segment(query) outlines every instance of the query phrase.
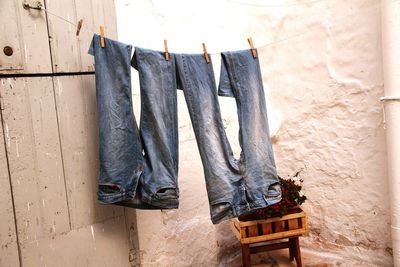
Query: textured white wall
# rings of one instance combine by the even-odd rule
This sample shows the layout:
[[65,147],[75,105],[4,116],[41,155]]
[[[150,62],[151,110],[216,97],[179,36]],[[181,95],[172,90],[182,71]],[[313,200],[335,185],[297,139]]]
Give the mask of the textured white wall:
[[[205,42],[210,53],[248,48],[246,37],[252,36],[256,46],[261,46],[259,53],[279,175],[286,176],[304,168],[305,192],[309,199],[305,206],[309,216],[310,235],[302,239],[302,247],[318,256],[328,256],[327,262],[354,266],[356,261],[375,266],[390,266],[392,262],[389,223],[389,212],[383,119],[379,98],[383,93],[380,35],[380,0],[263,1],[241,1],[252,5],[244,5],[234,1],[150,1],[116,0],[119,35],[121,41],[152,49],[163,50],[163,39],[168,39],[170,52],[202,52],[201,43]],[[216,226],[211,223],[201,162],[183,95],[178,92],[179,107],[180,163],[179,167],[180,205],[179,210],[149,211],[137,211],[137,218],[142,265],[149,266],[239,266],[241,257],[238,244],[230,230],[227,221]],[[236,105],[233,99],[219,98],[229,139],[238,156]],[[139,117],[139,87],[136,74],[133,70],[135,112]],[[219,55],[212,55],[217,78],[220,66]]]

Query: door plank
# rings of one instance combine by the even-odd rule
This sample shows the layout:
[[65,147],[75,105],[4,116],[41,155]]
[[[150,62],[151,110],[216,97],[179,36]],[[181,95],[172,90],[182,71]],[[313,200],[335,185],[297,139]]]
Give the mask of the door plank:
[[[8,170],[6,154],[6,150],[4,140],[4,132],[8,135],[8,131],[3,131],[3,126],[0,120],[0,216],[1,220],[0,227],[0,266],[19,266],[19,259],[17,243],[17,237],[16,233],[11,190]],[[5,80],[0,78],[0,84],[4,85],[0,88],[0,103],[1,101],[1,94],[2,88],[5,84]]]
[[103,1],[93,0],[88,1],[80,1],[76,2],[77,18],[80,19],[84,19],[88,29],[91,29],[92,33],[85,32],[84,38],[79,38],[81,51],[82,71],[94,71],[93,56],[89,55],[87,52],[92,39],[93,33],[94,32],[98,33],[100,24],[105,26],[105,35],[110,38],[117,39],[117,27],[114,0],[105,0]]
[[[44,11],[34,10],[25,10],[22,6],[23,1],[15,0],[9,0],[5,1],[0,1],[0,29],[1,33],[0,44],[0,73],[14,74],[15,73],[51,73],[52,69],[51,65],[46,18]],[[13,51],[12,55],[8,56],[3,53],[4,46],[10,46]]]
[[[52,38],[50,40],[52,60],[53,60],[53,69],[55,73],[62,72],[76,72],[81,71],[80,62],[80,52],[78,40],[76,37],[76,27],[73,25],[57,17],[50,14],[48,18],[49,20],[49,33]],[[46,8],[51,12],[76,24],[77,22],[74,0],[68,0],[66,1],[46,1]]]
[[78,229],[73,229],[67,233],[41,239],[38,244],[30,242],[25,244],[23,255],[23,266],[40,266],[57,267],[74,266],[78,267],[82,266],[89,267],[107,266],[118,267],[124,267],[129,266],[127,232],[125,226],[125,220],[122,215],[101,223],[91,225]]
[[117,35],[115,8],[113,0],[104,0],[100,1],[96,0],[80,1],[66,0],[64,1],[49,1],[46,6],[51,12],[69,20],[75,24],[81,19],[83,19],[83,26],[79,36],[76,36],[76,27],[54,16],[49,15],[49,30],[51,37],[50,42],[53,60],[54,72],[81,72],[94,71],[93,64],[93,57],[87,54],[89,46],[94,33],[98,33],[100,25],[104,25],[106,29],[106,36],[115,39]]
[[119,216],[123,214],[123,208],[118,206],[103,205],[97,204],[97,179],[99,167],[98,142],[98,132],[96,99],[96,95],[93,75],[86,75],[82,76],[64,76],[54,77],[54,84],[56,95],[56,103],[58,112],[63,159],[64,160],[66,184],[71,218],[72,228],[75,229],[111,218],[115,216]]
[[42,238],[68,232],[70,228],[69,216],[66,198],[65,185],[56,116],[52,82],[51,77],[38,77],[34,78],[8,78],[0,88],[4,106],[3,114],[4,126],[7,130],[7,150],[16,214],[19,241],[22,255],[25,251],[25,246],[30,243],[37,243]]

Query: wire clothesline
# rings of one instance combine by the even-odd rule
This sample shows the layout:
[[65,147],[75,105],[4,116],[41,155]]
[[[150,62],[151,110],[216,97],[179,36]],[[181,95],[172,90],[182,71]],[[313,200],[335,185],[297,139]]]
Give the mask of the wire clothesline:
[[312,4],[325,1],[327,0],[316,0],[298,3],[290,2],[292,3],[278,4],[264,4],[252,3],[235,0],[227,0],[227,2],[231,2],[232,3],[241,5],[258,7],[279,8],[287,7],[300,6]]
[[[255,46],[259,49],[271,46],[291,40],[310,33],[320,29],[320,25],[316,25],[308,28],[308,30],[302,31],[285,38],[283,38],[259,45]],[[337,21],[341,21],[345,18],[351,17],[352,19],[356,15],[372,10],[380,6],[380,2],[367,8],[365,8],[361,11],[358,11],[346,14],[337,19],[334,20],[337,22],[332,25],[338,25]],[[78,24],[50,11],[42,6],[40,9],[41,10],[75,27],[78,27]],[[99,32],[87,28],[87,26],[83,25],[79,31],[88,33],[92,35]],[[314,1],[309,1],[302,4],[307,4],[325,1],[326,0],[316,0]],[[222,52],[208,52],[208,54],[213,55],[217,55]],[[241,4],[246,4],[235,0],[228,0],[229,2],[233,2]],[[399,2],[400,0],[393,0],[393,2]],[[251,3],[247,5],[252,5]]]

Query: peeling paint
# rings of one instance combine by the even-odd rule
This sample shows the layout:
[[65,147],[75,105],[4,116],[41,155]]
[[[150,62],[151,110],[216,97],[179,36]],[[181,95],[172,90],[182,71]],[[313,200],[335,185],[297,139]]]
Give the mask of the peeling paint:
[[10,87],[11,89],[12,87],[12,83],[11,78],[8,78],[7,80]]
[[63,91],[62,82],[61,84],[60,79],[61,78],[57,77],[57,81],[58,95],[61,96]]
[[55,223],[54,223],[51,228],[51,233],[56,233],[56,227]]
[[7,147],[10,147],[11,139],[9,135],[9,130],[7,122],[5,125],[5,129],[6,139]]
[[18,159],[20,156],[19,152],[18,137],[15,137],[15,141],[16,153]]
[[95,240],[95,238],[93,225],[91,225],[91,233],[93,240],[94,242]]
[[24,46],[24,57],[25,65],[28,61],[28,56],[27,47],[25,43]]

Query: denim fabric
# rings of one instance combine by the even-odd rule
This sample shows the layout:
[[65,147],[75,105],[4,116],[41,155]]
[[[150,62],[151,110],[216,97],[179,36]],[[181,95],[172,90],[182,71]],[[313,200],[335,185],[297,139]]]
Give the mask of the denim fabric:
[[220,81],[218,91],[218,95],[223,96],[234,97],[236,101],[240,128],[239,135],[240,145],[242,149],[240,163],[243,171],[249,199],[258,200],[264,199],[267,205],[271,205],[281,200],[281,193],[269,131],[267,112],[263,85],[259,61],[258,57],[254,59],[250,50],[241,50],[243,51],[226,52],[222,53]]
[[206,64],[203,55],[175,54],[170,53],[170,60],[166,62],[163,52],[137,48],[131,63],[139,72],[141,92],[141,119],[139,132],[132,108],[130,62],[131,46],[105,38],[105,48],[100,48],[99,36],[95,34],[89,52],[95,56],[97,104],[99,120],[100,146],[100,164],[98,202],[104,204],[114,204],[145,209],[177,208],[179,192],[177,183],[178,165],[178,136],[176,88],[183,89],[196,137],[205,175],[212,222],[216,223],[280,201],[280,191],[269,134],[265,100],[258,59],[253,59],[249,50],[222,53],[221,79],[218,93],[223,96],[236,97],[240,129],[239,135],[242,152],[239,159],[234,158],[222,121],[212,63]]
[[[269,140],[265,103],[258,61],[248,57],[244,52],[234,52],[231,54],[223,53],[224,60],[222,65],[220,95],[234,96],[237,100],[240,129],[239,135],[242,152],[239,160],[235,160],[225,132],[218,101],[217,91],[212,65],[206,63],[203,55],[175,54],[179,87],[183,89],[194,130],[203,166],[210,208],[211,220],[215,224],[223,220],[244,214],[258,208],[262,208],[280,201],[281,197],[278,177],[276,173],[271,144]],[[237,67],[231,64],[239,64]],[[245,52],[251,55],[250,51]],[[240,61],[243,57],[244,61]]]
[[141,178],[142,189],[141,191],[143,201],[152,205],[164,208],[177,208],[179,193],[177,181],[178,171],[178,131],[176,79],[174,54],[171,54],[169,61],[166,61],[164,52],[155,51],[136,47],[134,56],[132,60],[132,66],[139,71],[139,75],[141,95],[141,107],[140,130],[145,156],[145,170]]
[[[98,35],[94,35],[89,51],[95,58],[96,94],[99,124],[100,164],[100,170],[98,180],[98,202],[102,204],[114,204],[137,208],[147,209],[176,208],[178,204],[178,195],[176,183],[177,171],[177,146],[176,91],[171,79],[176,76],[160,75],[163,70],[156,54],[138,50],[138,57],[144,57],[139,67],[142,94],[142,102],[141,133],[139,132],[132,107],[130,62],[131,58],[132,46],[105,38],[105,47],[101,49]],[[152,75],[166,77],[169,85],[164,88],[163,79],[155,79],[153,83],[149,83],[148,77]],[[167,73],[170,65],[164,69]]]

